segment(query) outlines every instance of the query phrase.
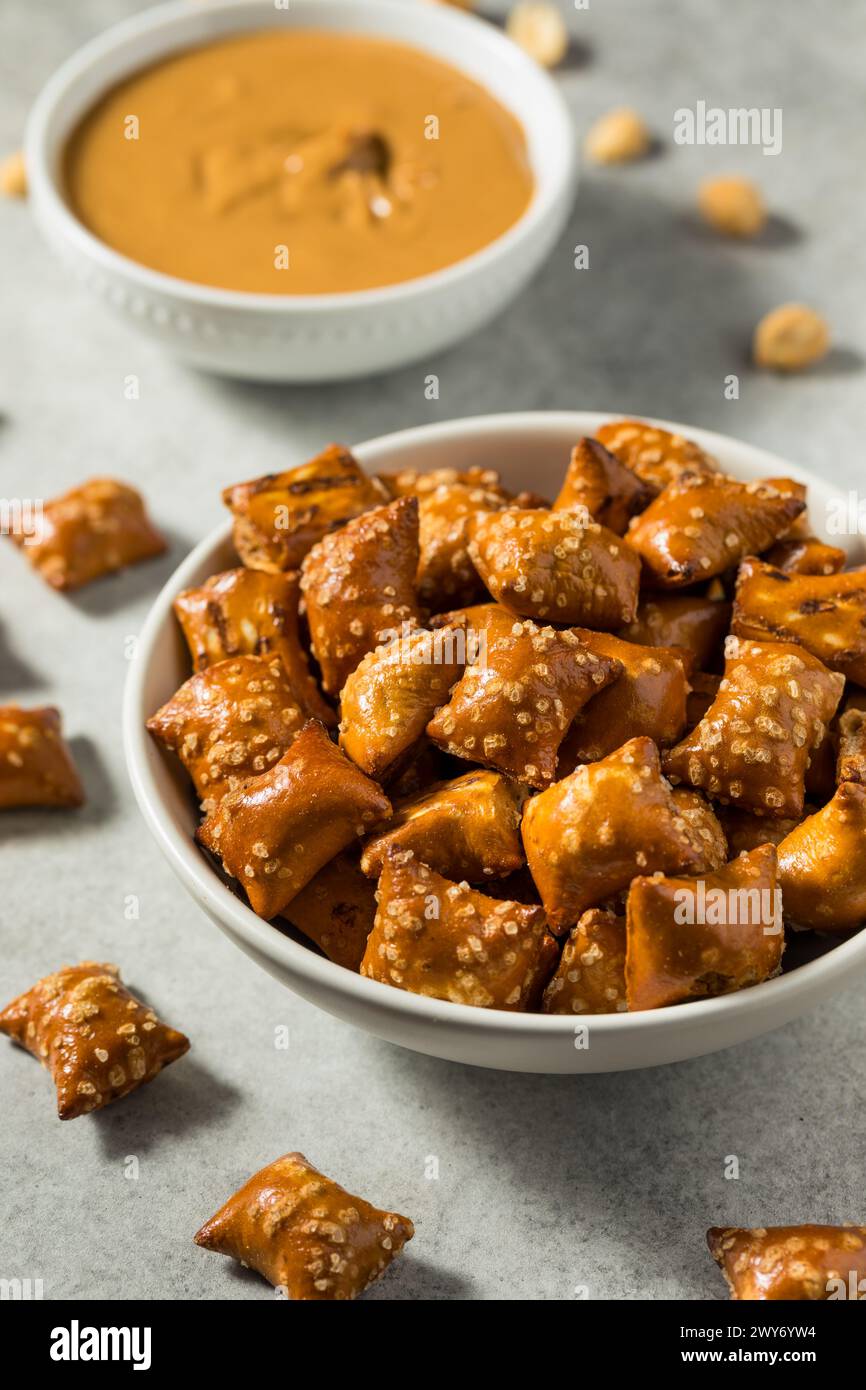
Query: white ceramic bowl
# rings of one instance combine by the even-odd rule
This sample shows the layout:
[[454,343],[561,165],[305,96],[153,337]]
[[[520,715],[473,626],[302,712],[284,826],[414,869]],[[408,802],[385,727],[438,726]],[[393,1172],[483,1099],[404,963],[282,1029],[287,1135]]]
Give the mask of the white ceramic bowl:
[[[87,288],[175,355],[199,367],[246,378],[301,382],[349,378],[393,368],[437,351],[473,332],[506,306],[536,272],[562,231],[573,199],[576,177],[575,135],[569,114],[552,79],[491,25],[446,5],[412,0],[292,0],[288,9],[276,9],[272,0],[220,0],[202,5],[183,2],[144,11],[92,41],[66,62],[49,81],[34,106],[27,128],[26,159],[32,204],[43,235]],[[69,133],[101,93],[128,74],[173,51],[234,32],[270,27],[330,29],[384,36],[418,47],[458,67],[492,92],[523,123],[537,187],[523,216],[492,244],[450,267],[400,284],[359,292],[305,296],[254,294],[200,286],[144,267],[106,246],[72,216],[59,185],[60,158]]]
[[[551,1073],[596,1072],[646,1067],[701,1055],[751,1038],[779,1026],[825,1000],[866,963],[866,930],[837,944],[804,934],[788,956],[824,951],[776,979],[738,993],[654,1011],[576,1019],[485,1010],[417,996],[365,978],[336,965],[258,918],[219,878],[193,841],[196,817],[187,779],[174,759],[163,753],[146,733],[145,721],[177,688],[189,673],[188,659],[171,607],[178,591],[233,563],[229,520],[193,550],[161,591],[143,628],[125,692],[124,741],[131,782],[146,821],[177,876],[217,926],[273,976],[323,1009],[392,1042],[445,1059],[500,1069]],[[365,443],[354,451],[369,471],[478,465],[498,467],[507,486],[556,494],[574,441],[613,416],[579,412],[514,414],[467,419],[408,430]],[[789,475],[809,485],[810,515],[818,533],[834,490],[821,480],[755,447],[688,426],[656,421],[663,427],[688,434],[743,480]]]

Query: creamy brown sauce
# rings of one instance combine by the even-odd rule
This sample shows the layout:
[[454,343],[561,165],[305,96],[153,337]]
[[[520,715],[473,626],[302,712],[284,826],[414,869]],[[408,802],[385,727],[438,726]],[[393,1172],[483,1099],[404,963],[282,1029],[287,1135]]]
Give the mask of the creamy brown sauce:
[[364,36],[276,30],[236,36],[172,56],[128,78],[105,95],[74,131],[65,154],[67,200],[78,218],[105,243],[145,266],[188,280],[229,289],[280,294],[309,294],[357,290],[399,282],[451,265],[493,241],[519,218],[531,199],[533,184],[522,126],[486,90],[455,69],[413,48]]

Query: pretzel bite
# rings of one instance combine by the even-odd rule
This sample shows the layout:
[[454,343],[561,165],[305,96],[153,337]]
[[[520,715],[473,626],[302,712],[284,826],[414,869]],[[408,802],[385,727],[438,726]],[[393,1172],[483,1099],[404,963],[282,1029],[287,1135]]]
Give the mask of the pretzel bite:
[[292,1152],[268,1164],[243,1185],[194,1236],[196,1245],[228,1256],[253,1269],[292,1300],[319,1301],[354,1300],[380,1276],[414,1234],[414,1224],[406,1217],[376,1208],[323,1175],[301,1153]]
[[522,623],[521,619],[494,601],[470,606],[435,615],[430,621],[430,628],[450,627],[466,633],[466,649],[473,661],[483,651],[483,644],[517,632]]
[[738,575],[732,629],[742,637],[757,640],[774,640],[799,643],[828,667],[861,684],[866,684],[866,567],[830,575],[804,575],[788,573],[749,556],[742,562]]
[[180,592],[173,605],[190,651],[194,670],[198,672],[225,659],[242,655],[275,656],[281,661],[295,699],[307,715],[330,725],[337,723],[334,713],[324,701],[310,672],[298,632],[299,579],[297,574],[270,574],[239,568],[211,576],[202,586]]
[[233,541],[238,555],[246,567],[271,573],[296,570],[311,547],[327,533],[344,525],[352,518],[388,499],[382,483],[366,475],[348,450],[334,443],[310,461],[295,468],[228,487],[222,492],[223,500],[234,516]]
[[478,769],[448,782],[442,782],[394,806],[394,816],[383,831],[371,836],[364,847],[360,863],[364,873],[378,877],[390,850],[412,850],[416,860],[451,878],[479,883],[490,877],[505,877],[525,864],[519,832],[523,797],[515,784],[498,773]]
[[526,804],[521,832],[528,864],[539,892],[552,930],[561,935],[589,907],[600,905],[628,886],[636,875],[646,872],[698,871],[705,858],[659,770],[658,750],[649,738],[634,738],[603,760],[582,766]]
[[651,580],[663,588],[676,588],[716,576],[738,564],[746,555],[762,552],[787,531],[806,505],[795,484],[784,480],[743,483],[721,474],[687,476],[669,485],[631,525],[626,538],[644,562]]
[[799,818],[804,804],[804,780],[810,752],[819,746],[841,696],[844,680],[801,647],[791,644],[750,642],[731,636],[726,645],[727,659],[718,697],[696,728],[677,746],[663,755],[664,770],[675,782],[685,781],[708,795],[769,816]]
[[553,510],[577,510],[584,508],[592,518],[619,536],[624,534],[632,518],[646,507],[655,495],[656,489],[641,479],[629,468],[625,466],[596,439],[584,436],[573,449],[563,486],[553,505]]
[[[701,793],[688,788],[677,787],[672,789],[672,799],[679,813],[686,823],[688,832],[698,848],[701,861],[699,872],[716,871],[724,865],[729,857],[726,833],[714,808]],[[766,843],[766,839],[758,842]]]
[[462,1004],[522,1012],[536,1008],[559,950],[547,929],[543,909],[512,901],[497,900],[470,888],[467,882],[454,883],[418,861],[410,850],[389,853],[379,881],[377,918],[368,940],[360,974],[414,993]]
[[346,681],[341,696],[340,745],[350,758],[372,777],[380,780],[417,744],[435,711],[448,700],[449,693],[464,668],[465,635],[445,628],[434,633],[420,628],[368,652]]
[[[755,813],[732,805],[719,805],[717,809],[718,819],[728,843],[728,857],[733,858],[745,851],[750,851],[764,844],[778,846],[799,823],[799,818],[777,818]],[[680,794],[683,789],[677,787],[674,794]]]
[[555,777],[559,746],[575,716],[584,705],[620,675],[623,667],[617,660],[591,653],[574,633],[528,623],[515,624],[510,634],[487,641],[486,659],[468,667],[445,705],[427,725],[427,735],[448,753],[491,767],[533,787],[546,787]]
[[365,654],[401,630],[403,623],[416,624],[421,618],[414,587],[419,560],[417,499],[407,496],[356,518],[315,545],[303,562],[300,585],[306,601],[313,650],[321,668],[323,689],[337,696]]
[[256,914],[268,919],[278,915],[326,863],[392,813],[390,803],[377,784],[369,779],[332,743],[322,725],[309,720],[280,761],[247,786],[226,794],[197,831],[197,840],[221,859],[225,871],[242,885]]
[[862,1299],[862,1282],[866,1276],[866,1226],[808,1225],[748,1229],[736,1228],[711,1228],[707,1233],[708,1246],[728,1285],[733,1301],[829,1301],[841,1299]]
[[798,537],[794,536],[777,541],[765,554],[764,558],[767,563],[785,572],[806,575],[830,575],[843,570],[847,561],[847,554],[843,549],[826,544],[814,536],[808,535]]
[[82,785],[68,749],[62,737],[60,712],[54,707],[42,707],[26,710],[16,706],[0,706],[0,810],[29,807],[57,807],[68,808],[81,806],[85,799]]
[[338,855],[321,869],[315,876],[288,905],[283,914],[284,918],[315,943],[330,960],[352,971],[358,972],[375,915],[375,885],[361,871],[356,854],[348,851]]
[[703,672],[694,672],[689,675],[689,690],[686,707],[686,728],[688,733],[699,724],[718,696],[721,683],[721,676]]
[[625,988],[626,935],[624,918],[606,910],[592,909],[583,914],[565,942],[559,964],[544,993],[542,1011],[549,1014],[600,1014],[626,1011],[628,1007]]
[[785,913],[792,925],[822,932],[840,932],[862,927],[866,921],[866,787],[856,782],[842,782],[829,804],[796,826],[778,847],[780,880],[783,889]]
[[88,962],[64,967],[42,979],[0,1012],[0,1030],[34,1055],[50,1073],[56,1088],[59,1119],[68,1120],[101,1108],[139,1088],[190,1049],[188,1038],[160,1021],[154,1011],[137,999],[121,982],[118,968],[112,964]]
[[40,531],[15,524],[9,532],[11,538],[23,551],[40,576],[53,588],[65,592],[72,591],[106,575],[164,553],[166,542],[149,520],[142,497],[135,489],[112,479],[97,477],[59,497],[44,503]]
[[611,531],[579,513],[564,511],[510,509],[498,512],[477,514],[469,520],[469,554],[489,591],[506,609],[525,617],[585,626],[610,631],[634,620],[641,569],[635,553]]
[[635,620],[618,631],[617,635],[627,641],[649,646],[678,647],[693,653],[695,667],[700,670],[709,670],[715,666],[717,654],[729,627],[732,609],[730,604],[722,600],[688,593],[684,594],[654,594],[640,600]]
[[596,430],[596,438],[628,468],[658,493],[671,482],[677,481],[686,473],[711,473],[718,469],[717,461],[691,440],[642,421],[626,419],[607,423]]
[[852,782],[866,785],[866,711],[856,708],[849,708],[840,717],[838,723],[839,742],[836,775],[837,783]]
[[217,663],[192,676],[161,709],[147,721],[147,728],[159,742],[176,753],[189,774],[206,812],[212,811],[224,793],[235,790],[270,768],[287,750],[305,722],[305,715],[295,698],[281,662],[275,657],[242,656]]

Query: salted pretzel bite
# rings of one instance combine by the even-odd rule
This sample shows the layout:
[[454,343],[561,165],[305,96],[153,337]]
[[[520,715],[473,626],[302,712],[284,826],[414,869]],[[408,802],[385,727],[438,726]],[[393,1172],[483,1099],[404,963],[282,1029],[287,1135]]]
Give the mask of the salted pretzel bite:
[[256,914],[269,919],[279,914],[324,865],[391,813],[390,803],[377,784],[369,779],[335,746],[320,723],[308,721],[282,758],[252,783],[225,795],[197,831],[197,840],[220,859],[226,872],[240,882]]
[[686,782],[715,798],[770,816],[784,818],[799,817],[804,803],[804,781],[810,752],[819,746],[842,694],[844,680],[798,645],[771,642],[757,643],[731,637],[726,642],[727,660],[718,696],[700,723],[674,748],[663,755],[664,770],[673,780]]
[[689,677],[689,690],[686,709],[686,729],[688,733],[699,724],[718,696],[721,683],[721,676],[704,672],[692,672]]
[[804,575],[785,572],[751,556],[743,560],[738,574],[732,630],[742,637],[757,640],[774,640],[799,643],[827,666],[860,684],[866,684],[866,567],[831,575]]
[[358,971],[375,917],[375,885],[361,870],[356,852],[345,851],[326,864],[289,904],[284,911],[283,917],[317,945],[329,959],[353,971]]
[[689,833],[698,849],[701,862],[699,872],[719,870],[729,858],[727,837],[716,810],[702,793],[683,787],[674,787],[671,793],[674,804],[685,822]]
[[729,627],[732,609],[730,604],[722,600],[694,594],[671,594],[653,593],[640,599],[635,620],[617,631],[617,635],[624,640],[643,645],[685,649],[693,654],[696,669],[711,670],[715,665],[718,652]]
[[617,660],[592,653],[571,630],[559,631],[527,621],[515,624],[510,633],[487,640],[486,659],[469,666],[452,692],[448,704],[442,707],[427,726],[427,735],[444,750],[456,756],[489,766],[533,787],[546,787],[556,776],[558,750],[568,728],[584,705],[619,676],[623,668]]
[[342,1301],[356,1299],[381,1275],[415,1233],[413,1223],[404,1216],[376,1208],[323,1175],[300,1153],[292,1152],[272,1162],[249,1179],[193,1237],[197,1246],[228,1256],[255,1270],[293,1301]]
[[141,495],[132,487],[109,478],[96,478],[43,505],[40,532],[17,524],[9,530],[10,537],[22,550],[38,573],[52,588],[65,592],[76,590],[97,579],[166,552],[166,542],[150,521]]
[[542,1011],[549,1014],[599,1014],[627,1011],[625,984],[626,935],[624,918],[606,910],[591,909],[582,915],[565,942],[559,964],[544,993]]
[[852,782],[866,785],[866,711],[858,708],[849,708],[838,719],[838,754],[836,768],[837,783]]
[[707,1233],[708,1246],[728,1285],[732,1301],[829,1301],[864,1297],[861,1291],[866,1274],[866,1226],[807,1225],[761,1228],[711,1228]]
[[765,554],[763,558],[769,564],[785,572],[806,575],[830,575],[843,570],[847,562],[847,554],[843,549],[829,545],[812,535],[787,537],[776,542]]
[[657,492],[686,473],[707,473],[717,471],[717,461],[693,441],[648,423],[637,420],[625,419],[604,424],[596,430],[596,438],[628,468]]
[[57,1093],[58,1116],[64,1121],[99,1109],[139,1088],[188,1051],[190,1043],[184,1034],[162,1023],[155,1013],[123,985],[116,965],[84,961],[76,966],[65,966],[39,981],[0,1012],[0,1030],[33,1054],[51,1074]]
[[231,657],[253,655],[261,657],[276,656],[282,663],[295,698],[306,714],[330,725],[337,723],[334,713],[324,701],[311,674],[298,632],[299,578],[297,574],[269,574],[239,567],[211,576],[203,585],[180,592],[174,602],[174,608],[189,648],[195,672]]
[[720,473],[684,476],[680,481],[669,484],[631,525],[626,539],[643,561],[651,581],[664,588],[677,588],[716,576],[738,564],[746,555],[760,553],[787,531],[806,505],[793,482],[786,484],[784,480],[743,483]]
[[82,784],[68,748],[62,737],[60,711],[50,706],[27,709],[14,706],[0,706],[0,810],[26,807],[73,808],[81,806],[85,799]]
[[646,507],[655,495],[656,489],[641,479],[629,468],[625,466],[596,439],[585,436],[574,446],[562,488],[553,504],[553,510],[573,510],[584,508],[592,518],[619,536],[624,534],[632,518]]
[[233,541],[238,555],[247,568],[273,573],[296,570],[311,547],[327,533],[344,525],[348,520],[387,500],[386,490],[378,480],[365,474],[349,451],[340,445],[332,444],[311,460],[294,468],[230,486],[223,491],[223,500],[234,516]]
[[720,995],[758,984],[779,972],[784,945],[775,847],[767,844],[743,854],[715,872],[700,879],[656,876],[634,878],[627,899],[626,985],[629,1011],[659,1008],[697,998]]
[[466,634],[466,648],[470,661],[484,655],[484,644],[500,637],[516,633],[524,621],[495,602],[486,602],[435,615],[430,621],[430,628],[451,627]]
[[415,796],[394,804],[394,814],[384,830],[371,836],[362,850],[361,867],[365,873],[378,876],[390,851],[412,849],[416,860],[453,879],[481,883],[487,878],[507,876],[525,864],[519,830],[523,797],[517,785],[497,772],[478,769],[452,780],[438,783]]
[[198,796],[206,811],[212,811],[222,796],[269,769],[289,747],[305,722],[305,715],[295,697],[282,664],[276,657],[242,656],[214,664],[190,678],[147,722],[148,731],[162,744],[175,752],[191,777]]
[[782,885],[786,917],[794,926],[824,932],[840,932],[862,927],[866,921],[866,787],[856,782],[843,782],[827,805],[798,824],[778,846],[780,880]]
[[[779,818],[762,815],[731,805],[717,805],[718,819],[728,843],[728,857],[733,858],[745,851],[749,851],[765,844],[779,845],[799,823],[799,818]],[[676,787],[675,795],[684,789]]]
[[420,623],[421,615],[415,592],[415,578],[419,560],[417,499],[408,496],[360,515],[316,544],[303,561],[300,585],[305,598],[313,651],[321,668],[323,689],[336,696],[365,654],[400,631],[403,624]]
[[522,834],[527,861],[553,931],[560,934],[571,926],[587,908],[600,905],[627,887],[636,875],[646,872],[699,871],[704,857],[660,772],[658,751],[650,738],[634,738],[603,760],[578,767],[574,772],[527,802],[524,811]]
[[363,976],[421,995],[479,1007],[523,1011],[536,1008],[558,952],[540,907],[495,899],[471,888],[467,882],[454,883],[418,861],[411,850],[391,852],[384,862],[378,889],[378,911],[361,966]]

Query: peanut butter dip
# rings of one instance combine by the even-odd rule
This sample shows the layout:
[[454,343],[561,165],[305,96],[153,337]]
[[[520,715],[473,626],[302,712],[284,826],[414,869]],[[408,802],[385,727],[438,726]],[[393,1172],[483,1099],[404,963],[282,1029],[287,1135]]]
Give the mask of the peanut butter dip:
[[175,277],[228,289],[277,294],[316,294],[365,289],[405,281],[451,265],[493,241],[519,218],[531,199],[533,184],[522,126],[484,88],[445,63],[409,46],[368,37],[330,32],[270,30],[243,34],[175,54],[129,77],[109,91],[84,118],[66,147],[65,170],[68,201],[82,223],[105,243],[137,262]]

